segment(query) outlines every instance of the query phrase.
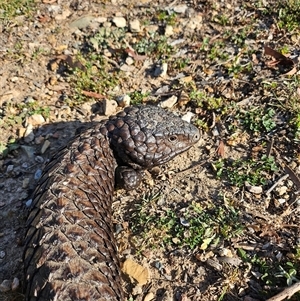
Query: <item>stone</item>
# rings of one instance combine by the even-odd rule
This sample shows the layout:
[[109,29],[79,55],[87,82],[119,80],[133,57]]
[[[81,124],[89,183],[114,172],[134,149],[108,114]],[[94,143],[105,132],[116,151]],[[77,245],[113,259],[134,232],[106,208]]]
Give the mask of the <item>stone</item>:
[[89,26],[91,22],[94,18],[94,17],[89,15],[87,16],[83,16],[78,19],[77,19],[72,22],[71,22],[69,26],[72,28],[76,28],[81,29],[85,28]]
[[172,108],[176,103],[178,98],[176,97],[178,96],[173,95],[172,96],[165,100],[160,103],[160,106],[163,108]]
[[50,145],[51,144],[49,140],[45,140],[41,149],[41,153],[44,154],[46,150],[47,150]]
[[173,27],[171,25],[167,25],[165,28],[165,36],[167,36],[168,37],[173,35],[174,33]]
[[117,106],[118,106],[117,102],[115,100],[111,100],[105,99],[103,103],[104,109],[104,113],[106,116],[110,116],[114,114],[115,114]]
[[9,280],[3,280],[1,284],[0,285],[0,292],[7,292],[11,290],[11,281]]
[[114,17],[112,20],[112,21],[116,26],[120,28],[124,28],[125,27],[127,23],[125,18],[123,17]]
[[138,19],[134,19],[136,20],[129,21],[129,27],[131,32],[133,33],[137,33],[141,31],[140,22]]
[[125,107],[129,106],[131,101],[131,97],[130,96],[126,94],[126,95],[119,97],[118,102],[118,103],[121,107]]
[[20,284],[20,282],[18,278],[16,276],[13,280],[12,285],[11,283],[11,287],[12,291],[14,291],[18,289]]
[[28,124],[25,131],[24,136],[24,140],[27,144],[28,143],[34,140],[35,137],[33,131],[33,126],[32,124]]
[[129,276],[136,280],[139,285],[143,285],[147,283],[149,276],[149,272],[147,268],[142,266],[134,261],[130,259],[126,259],[126,260],[123,264],[122,271]]
[[191,112],[187,112],[183,117],[182,115],[182,119],[185,121],[190,122],[192,117],[195,115],[195,114]]
[[30,124],[34,126],[40,125],[44,123],[45,121],[44,117],[40,114],[34,114],[32,115],[28,117],[27,117],[26,121],[26,125]]
[[185,4],[181,4],[183,5],[178,5],[173,7],[173,11],[179,14],[184,14],[188,8],[189,7]]

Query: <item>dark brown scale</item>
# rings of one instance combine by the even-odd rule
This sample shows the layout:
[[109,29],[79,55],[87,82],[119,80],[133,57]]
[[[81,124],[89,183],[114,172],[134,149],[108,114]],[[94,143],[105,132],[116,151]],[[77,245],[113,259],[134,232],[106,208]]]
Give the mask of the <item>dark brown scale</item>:
[[[34,192],[32,208],[27,221],[28,225],[24,258],[26,289],[26,300],[31,301],[63,300],[124,301],[119,263],[111,218],[111,207],[115,183],[115,170],[117,162],[127,166],[120,166],[120,177],[126,189],[134,189],[141,180],[141,169],[150,168],[167,162],[177,154],[186,150],[199,140],[199,132],[195,127],[183,121],[178,117],[159,108],[150,106],[130,107],[108,120],[82,132],[57,153],[47,166]],[[170,135],[176,135],[178,141],[169,142]]]

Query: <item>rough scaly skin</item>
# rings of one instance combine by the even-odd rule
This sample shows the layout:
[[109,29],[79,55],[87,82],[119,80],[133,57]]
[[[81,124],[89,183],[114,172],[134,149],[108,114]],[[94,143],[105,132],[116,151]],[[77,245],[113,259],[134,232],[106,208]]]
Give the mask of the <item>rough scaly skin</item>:
[[[111,206],[114,188],[114,175],[117,164],[124,164],[136,170],[141,170],[162,164],[168,161],[178,154],[188,149],[200,139],[198,129],[170,113],[157,107],[147,106],[129,107],[122,112],[106,121],[86,130],[76,137],[64,148],[59,151],[46,167],[37,187],[34,193],[32,209],[28,219],[28,227],[24,257],[26,289],[26,300],[37,300],[41,301],[52,300],[86,300],[121,301],[125,299],[122,289],[119,263],[111,219]],[[139,183],[139,175],[137,181],[129,182],[127,187],[132,188]]]

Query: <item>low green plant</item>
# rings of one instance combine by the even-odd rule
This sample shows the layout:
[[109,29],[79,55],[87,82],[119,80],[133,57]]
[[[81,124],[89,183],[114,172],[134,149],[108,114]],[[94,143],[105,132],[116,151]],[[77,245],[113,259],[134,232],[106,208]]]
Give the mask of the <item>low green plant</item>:
[[129,95],[131,99],[131,104],[135,105],[140,104],[142,104],[147,98],[150,94],[150,92],[146,92],[144,93],[140,91],[134,91],[130,93],[129,94]]
[[220,159],[212,165],[216,171],[217,177],[227,179],[231,184],[239,187],[243,186],[247,182],[253,185],[266,185],[268,182],[268,175],[269,175],[279,170],[278,169],[277,164],[272,156],[267,157],[266,155],[262,155],[261,159],[241,159],[233,161],[226,159]]
[[300,1],[298,0],[286,0],[278,2],[278,24],[279,28],[284,29],[285,29],[290,32],[300,27]]
[[1,0],[0,3],[0,19],[9,20],[9,19],[19,15],[30,15],[30,14],[33,10],[35,6],[36,1],[32,0],[8,0],[10,1]]
[[177,208],[162,210],[156,205],[156,201],[161,197],[157,196],[153,198],[144,197],[142,203],[137,205],[137,209],[132,216],[132,228],[135,234],[141,235],[145,245],[155,247],[159,244],[174,244],[180,246],[186,246],[192,249],[198,248],[204,250],[213,245],[217,245],[220,240],[226,240],[239,235],[243,232],[243,228],[239,220],[239,213],[233,206],[226,204],[220,205],[210,203],[204,208],[200,201],[194,201],[188,206],[181,209],[179,203]]
[[169,13],[169,12],[165,10],[160,10],[157,15],[157,19],[160,21],[163,21],[165,24],[173,26],[176,24],[177,16],[175,12]]

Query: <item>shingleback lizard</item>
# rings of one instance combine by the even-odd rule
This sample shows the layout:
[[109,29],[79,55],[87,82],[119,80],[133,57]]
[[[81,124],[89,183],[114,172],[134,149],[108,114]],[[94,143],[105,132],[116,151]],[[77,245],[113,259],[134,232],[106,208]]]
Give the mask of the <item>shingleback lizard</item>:
[[112,224],[112,204],[115,182],[115,170],[117,166],[123,165],[118,173],[126,189],[131,189],[137,186],[141,179],[141,171],[164,163],[188,149],[199,140],[199,132],[197,128],[169,112],[155,106],[138,106],[127,108],[122,112],[80,133],[55,155],[45,168],[33,195],[32,208],[28,218],[24,257],[26,300],[31,301],[35,300],[44,301],[54,300],[61,301],[87,300],[120,301],[124,300],[119,262]]

